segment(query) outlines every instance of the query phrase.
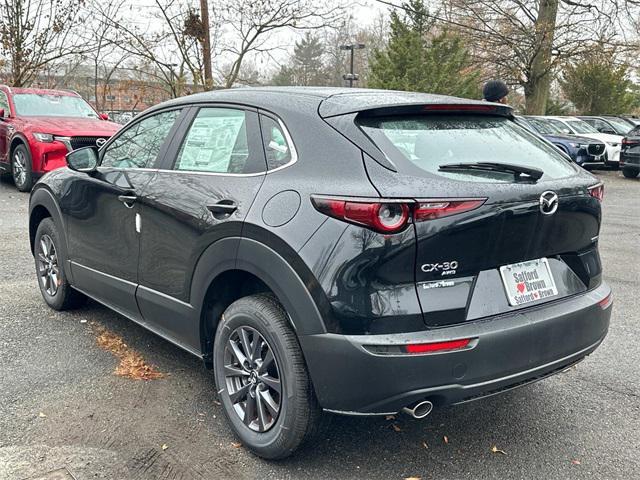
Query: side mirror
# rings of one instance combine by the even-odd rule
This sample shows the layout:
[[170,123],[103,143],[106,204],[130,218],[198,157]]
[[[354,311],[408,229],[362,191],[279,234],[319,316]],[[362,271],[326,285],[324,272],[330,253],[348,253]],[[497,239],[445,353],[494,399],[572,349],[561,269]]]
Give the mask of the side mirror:
[[67,164],[71,170],[86,173],[90,173],[96,170],[98,163],[98,152],[96,147],[89,146],[77,149],[67,154],[66,157]]
[[0,109],[0,120],[3,120],[5,117],[5,109],[1,108]]
[[99,116],[100,119],[106,121],[110,119],[109,115],[106,113],[100,113]]

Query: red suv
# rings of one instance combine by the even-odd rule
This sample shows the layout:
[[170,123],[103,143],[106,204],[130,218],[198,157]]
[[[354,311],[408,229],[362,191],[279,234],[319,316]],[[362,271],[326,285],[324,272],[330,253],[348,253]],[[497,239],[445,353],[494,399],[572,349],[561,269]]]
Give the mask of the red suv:
[[68,152],[80,147],[97,145],[98,147],[119,129],[120,125],[109,121],[106,115],[97,113],[91,106],[75,92],[43,89],[12,88],[0,85],[0,173],[12,173],[17,190],[29,191],[37,178],[50,171],[66,165],[65,156]]

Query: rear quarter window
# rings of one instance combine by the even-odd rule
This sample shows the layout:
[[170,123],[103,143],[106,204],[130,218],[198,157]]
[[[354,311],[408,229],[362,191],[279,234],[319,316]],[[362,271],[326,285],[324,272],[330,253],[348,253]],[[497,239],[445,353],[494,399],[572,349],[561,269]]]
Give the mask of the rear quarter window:
[[441,165],[456,163],[494,162],[514,164],[541,169],[544,173],[544,179],[557,179],[573,175],[576,171],[572,165],[552,146],[506,117],[471,115],[422,115],[415,116],[364,117],[357,120],[360,126],[380,149],[396,163],[407,161],[425,172],[454,179],[470,181],[514,181],[514,175],[502,172],[445,172],[438,170]]

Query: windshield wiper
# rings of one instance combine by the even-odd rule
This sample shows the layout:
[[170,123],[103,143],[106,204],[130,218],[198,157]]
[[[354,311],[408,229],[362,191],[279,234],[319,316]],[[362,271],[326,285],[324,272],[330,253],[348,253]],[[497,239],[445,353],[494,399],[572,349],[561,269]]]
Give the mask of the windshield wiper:
[[468,163],[455,163],[440,165],[439,168],[440,171],[470,170],[491,171],[510,173],[514,174],[515,178],[518,180],[531,180],[536,181],[544,175],[543,171],[537,168],[513,164],[492,162],[472,162]]

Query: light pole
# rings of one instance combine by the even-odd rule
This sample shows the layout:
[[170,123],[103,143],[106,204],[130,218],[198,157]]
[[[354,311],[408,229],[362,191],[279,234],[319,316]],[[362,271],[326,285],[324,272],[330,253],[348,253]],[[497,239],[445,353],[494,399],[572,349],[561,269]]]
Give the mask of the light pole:
[[342,50],[350,50],[350,72],[343,75],[343,79],[349,81],[349,87],[353,87],[353,82],[359,80],[358,74],[354,74],[354,50],[359,49],[364,49],[366,44],[360,43],[355,44],[341,45],[340,48]]
[[171,76],[171,89],[173,93],[173,97],[176,98],[178,97],[178,77],[174,70],[174,67],[180,66],[176,63],[170,63],[172,64],[167,64],[170,70]]

